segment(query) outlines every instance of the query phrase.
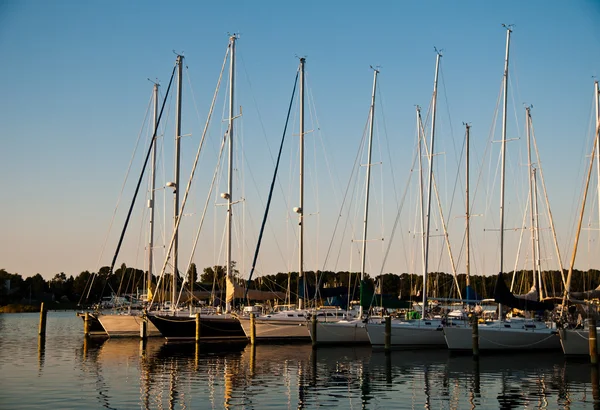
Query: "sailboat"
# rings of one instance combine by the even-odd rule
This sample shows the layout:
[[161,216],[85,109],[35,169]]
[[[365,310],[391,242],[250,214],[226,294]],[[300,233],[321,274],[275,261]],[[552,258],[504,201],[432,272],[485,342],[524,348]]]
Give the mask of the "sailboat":
[[[585,292],[571,292],[570,288],[581,228],[585,207],[590,178],[594,160],[594,158],[598,159],[600,132],[600,92],[598,80],[594,82],[594,98],[596,109],[596,128],[594,141],[584,196],[582,202],[582,207],[570,266],[566,283],[562,306],[563,320],[566,315],[566,301],[572,301],[578,304],[575,309],[580,311],[582,315],[592,316],[592,306],[586,304],[581,301],[600,297],[600,286],[593,290]],[[581,356],[588,355],[590,351],[589,328],[589,323],[586,323],[582,326],[575,326],[567,321],[559,332],[563,351],[565,355],[572,356]],[[598,171],[598,176],[600,177],[600,159],[597,163]],[[600,349],[600,341],[596,339],[597,349]],[[597,326],[597,333],[600,333],[600,326]],[[600,188],[600,178],[597,186]],[[570,318],[573,323],[575,318]],[[596,316],[599,314],[596,309]]]
[[[317,322],[315,329],[310,328],[310,335],[313,342],[319,345],[360,344],[366,344],[370,343],[369,339],[363,318],[363,307],[361,302],[359,309],[358,318],[341,320],[336,322],[327,322],[323,321]],[[368,229],[369,198],[370,184],[372,147],[374,123],[375,105],[377,78],[379,71],[377,68],[373,68],[374,73],[373,86],[369,119],[369,137],[366,170],[366,182],[365,203],[363,225],[362,252],[361,253],[361,273],[360,278],[362,289],[365,274],[367,237]]]
[[[504,188],[506,140],[506,118],[510,35],[512,31],[511,26],[505,26],[507,31],[503,84],[503,114],[501,158],[500,227],[500,267],[495,290],[495,299],[498,304],[499,320],[484,322],[479,328],[479,351],[490,351],[553,350],[559,348],[559,341],[555,327],[539,320],[516,318],[508,320],[502,317],[503,305],[524,310],[553,310],[553,304],[549,302],[540,302],[536,283],[535,266],[533,270],[534,286],[529,294],[520,297],[513,295],[506,285],[502,276],[504,255]],[[472,329],[470,325],[445,326],[443,331],[447,345],[450,350],[469,350],[473,349]],[[532,237],[534,236],[533,191],[530,174],[530,207],[532,214]],[[528,146],[530,142],[530,126],[531,120],[529,106],[526,110],[527,114]],[[531,168],[531,153],[529,153],[529,165]]]
[[[420,319],[410,320],[401,320],[397,319],[391,320],[391,346],[398,348],[441,348],[446,346],[442,331],[442,318],[431,319],[427,317],[427,283],[430,219],[432,186],[433,180],[433,162],[435,135],[435,128],[438,78],[440,62],[442,54],[437,51],[432,106],[432,124],[431,139],[428,152],[429,163],[428,182],[428,197],[424,222],[423,257],[423,296],[422,315]],[[383,347],[385,343],[385,322],[383,318],[370,320],[366,325],[368,336],[373,347]]]
[[[262,342],[282,341],[287,342],[310,342],[310,337],[308,329],[308,319],[311,311],[305,309],[303,297],[299,297],[297,308],[288,306],[282,309],[269,314],[257,316],[254,321],[255,331],[255,341]],[[299,282],[303,284],[304,252],[304,134],[304,109],[305,75],[304,70],[306,59],[300,57],[299,70],[299,78],[300,114],[299,118],[300,162],[300,184],[299,206],[293,209],[298,214],[299,222]],[[242,315],[239,319],[246,336],[251,337],[252,329],[250,317]]]
[[[177,315],[174,311],[169,314],[149,314],[148,318],[157,328],[165,338],[173,340],[198,339],[202,341],[243,341],[247,340],[236,317],[231,314],[230,292],[229,288],[232,284],[232,243],[231,239],[232,221],[232,198],[233,186],[232,182],[233,160],[233,140],[234,100],[235,44],[237,37],[234,33],[229,39],[228,49],[230,61],[229,82],[229,117],[227,135],[229,152],[228,159],[228,192],[221,195],[227,202],[227,217],[226,221],[227,241],[226,263],[228,300],[225,314],[218,314],[197,312],[186,316]],[[177,252],[178,228],[181,218],[177,194],[175,200],[175,216],[176,224],[161,274],[161,277],[167,265],[171,249],[173,250],[174,262],[174,272],[177,272]],[[176,294],[176,276],[174,273],[173,277],[172,300],[172,307],[175,308]],[[175,190],[179,191],[179,164],[176,164],[176,173]],[[182,209],[188,194],[192,178],[189,179],[183,200]],[[179,77],[178,88],[178,108],[181,100],[181,77]],[[177,114],[177,137],[180,138],[180,114]],[[199,151],[192,172],[192,177],[199,157]],[[178,70],[181,70],[181,56],[179,56],[180,65]]]

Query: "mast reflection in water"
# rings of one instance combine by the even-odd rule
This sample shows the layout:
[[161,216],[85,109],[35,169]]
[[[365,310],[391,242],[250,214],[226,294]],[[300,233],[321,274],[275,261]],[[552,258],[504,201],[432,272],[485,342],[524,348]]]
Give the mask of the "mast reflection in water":
[[374,351],[369,347],[312,349],[310,345],[197,345],[193,343],[167,344],[161,339],[139,340],[113,339],[102,341],[85,340],[80,332],[80,324],[74,315],[50,312],[45,344],[40,344],[37,335],[37,315],[0,315],[0,408],[21,409],[50,408],[73,409],[107,409],[272,408],[314,408],[319,406],[345,408],[599,408],[598,370],[583,362],[567,362],[560,354],[540,354],[482,356],[478,362],[469,356],[451,356],[445,351],[394,351],[390,354]]

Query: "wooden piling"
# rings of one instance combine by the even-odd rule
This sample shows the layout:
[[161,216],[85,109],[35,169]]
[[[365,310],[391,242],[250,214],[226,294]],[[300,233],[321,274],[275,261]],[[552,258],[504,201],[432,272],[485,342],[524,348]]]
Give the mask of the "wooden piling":
[[45,307],[43,301],[41,304],[40,311],[39,332],[38,334],[41,336],[45,336],[46,331],[47,311]]
[[256,341],[256,330],[255,315],[256,314],[252,313],[250,315],[250,341],[252,345],[254,345]]
[[391,317],[386,315],[385,320],[384,343],[384,348],[386,353],[389,353],[391,349]]
[[598,352],[597,337],[597,333],[596,320],[593,318],[588,319],[589,337],[589,348],[590,360],[591,364],[596,365],[598,364]]
[[478,358],[479,356],[479,339],[478,324],[478,320],[477,316],[473,316],[472,319],[472,343],[473,357]]
[[147,338],[147,327],[148,323],[147,322],[148,320],[146,316],[142,316],[140,323],[140,337],[142,340],[146,340]]
[[312,348],[314,349],[318,346],[317,337],[317,318],[316,313],[312,316],[311,320],[312,332]]
[[195,341],[198,342],[200,341],[201,333],[201,326],[200,313],[197,312],[195,317],[196,327],[195,337]]
[[84,319],[84,335],[85,337],[89,337],[90,335],[90,323],[89,312],[85,312]]

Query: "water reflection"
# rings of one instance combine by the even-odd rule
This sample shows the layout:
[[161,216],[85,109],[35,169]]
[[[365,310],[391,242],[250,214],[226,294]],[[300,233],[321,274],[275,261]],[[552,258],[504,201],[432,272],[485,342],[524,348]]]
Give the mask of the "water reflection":
[[531,407],[537,408],[599,406],[598,370],[584,363],[568,362],[556,354],[486,356],[476,360],[468,356],[451,356],[445,351],[374,352],[368,347],[324,349],[313,350],[310,345],[257,345],[220,345],[208,346],[191,343],[173,344],[151,339],[147,341],[110,339],[97,344],[85,339],[82,349],[82,365],[95,380],[98,403],[107,408],[121,407],[112,403],[115,399],[122,405],[125,399],[120,392],[120,378],[131,384],[137,378],[139,393],[133,407],[166,409],[203,407],[220,408],[311,408],[317,406],[328,406],[352,408],[386,407],[398,402],[409,408],[466,408],[489,407],[508,409]]
[[83,338],[79,319],[70,314],[54,314],[50,312],[45,340],[37,338],[38,315],[0,316],[0,408],[57,408],[64,409],[97,408],[185,409],[196,408],[312,408],[320,406],[342,408],[507,408],[600,408],[599,371],[587,363],[567,361],[559,354],[542,354],[483,356],[478,361],[469,356],[451,356],[445,351],[394,351],[388,355],[368,348],[320,348],[314,351],[310,345],[207,346],[193,344],[165,344],[163,340],[152,338],[145,341],[121,339],[97,340]]

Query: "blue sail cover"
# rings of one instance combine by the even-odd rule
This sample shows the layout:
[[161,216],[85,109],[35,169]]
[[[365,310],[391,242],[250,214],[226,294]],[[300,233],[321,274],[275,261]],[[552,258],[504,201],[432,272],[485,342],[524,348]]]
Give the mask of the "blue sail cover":
[[465,298],[469,301],[468,304],[474,304],[478,301],[481,301],[482,299],[470,285],[467,285],[465,291]]

